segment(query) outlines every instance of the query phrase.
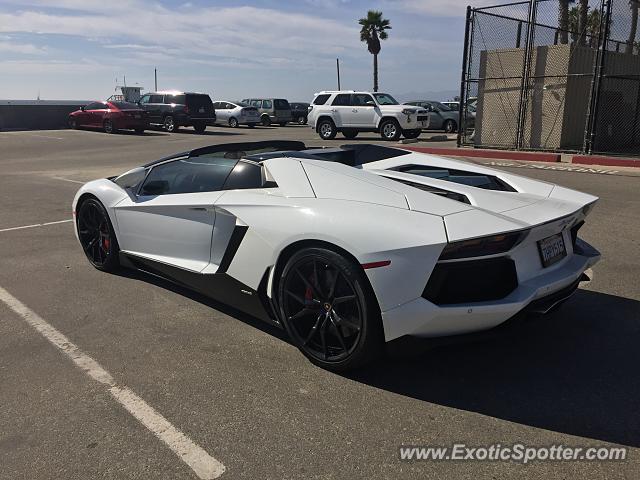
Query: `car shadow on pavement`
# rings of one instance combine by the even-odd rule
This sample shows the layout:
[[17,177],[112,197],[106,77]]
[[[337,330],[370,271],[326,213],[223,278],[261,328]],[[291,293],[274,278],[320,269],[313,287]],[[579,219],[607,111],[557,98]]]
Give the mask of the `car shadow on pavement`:
[[245,132],[239,132],[224,130],[226,131],[214,131],[206,130],[201,133],[199,133],[192,129],[179,129],[175,134],[183,135],[206,136],[226,136],[243,135]]
[[394,355],[384,361],[346,376],[352,379],[388,391],[432,403],[478,413],[543,429],[636,447],[640,447],[640,301],[584,290],[579,291],[557,311],[546,316],[530,318],[480,342],[456,344],[429,348],[429,340],[414,341],[412,354]]

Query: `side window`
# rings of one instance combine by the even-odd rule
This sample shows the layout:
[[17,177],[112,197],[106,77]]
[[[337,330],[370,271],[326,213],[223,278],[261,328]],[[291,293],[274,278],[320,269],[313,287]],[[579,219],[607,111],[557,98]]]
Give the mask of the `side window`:
[[217,110],[220,109],[222,109],[222,104],[223,106],[222,102],[214,102],[213,104],[213,108]]
[[164,103],[163,98],[164,98],[163,95],[150,95],[150,98],[149,103],[156,104],[160,104]]
[[239,160],[205,155],[203,156],[178,160],[154,167],[146,178],[141,190],[141,195],[160,195],[217,191],[221,190],[229,174]]
[[338,94],[332,103],[333,106],[348,106],[350,105],[351,95],[349,94]]
[[94,103],[96,102],[92,103],[91,103],[86,106],[85,105],[85,110],[95,110],[99,109],[99,103]]
[[262,188],[263,184],[262,179],[262,168],[258,165],[246,162],[240,161],[233,169],[229,175],[224,186],[224,190],[239,189],[247,189]]
[[139,101],[140,104],[145,104],[149,103],[150,95],[146,94],[141,97]]
[[328,94],[320,94],[314,99],[313,104],[316,105],[324,105],[330,97],[330,95]]
[[236,106],[235,105],[230,103],[226,103],[224,108],[232,110],[236,108]]
[[262,103],[262,108],[267,109],[271,109],[272,107],[272,101],[270,100],[263,100]]
[[[367,94],[353,94],[352,97],[352,105],[355,106],[367,106],[367,102],[369,102],[370,106],[374,106],[375,104],[373,97]],[[372,103],[373,105],[370,104]]]
[[261,100],[251,100],[251,106],[253,106],[257,108],[260,108],[262,103]]

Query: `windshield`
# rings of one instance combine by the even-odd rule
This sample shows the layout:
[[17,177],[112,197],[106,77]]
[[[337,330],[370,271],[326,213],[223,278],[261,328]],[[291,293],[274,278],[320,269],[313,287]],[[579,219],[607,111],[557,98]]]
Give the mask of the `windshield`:
[[375,93],[373,94],[377,101],[379,105],[398,105],[398,102],[390,95],[382,93]]
[[436,107],[437,108],[442,111],[451,111],[451,108],[444,104],[439,102],[432,102],[432,106]]

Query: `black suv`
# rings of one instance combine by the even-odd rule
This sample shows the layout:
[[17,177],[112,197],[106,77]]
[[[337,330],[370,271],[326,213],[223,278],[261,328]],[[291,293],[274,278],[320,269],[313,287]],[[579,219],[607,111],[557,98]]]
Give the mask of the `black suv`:
[[208,125],[214,125],[216,117],[212,101],[209,95],[201,93],[170,91],[172,92],[156,92],[144,94],[137,103],[147,112],[150,124],[161,125],[166,131],[171,132],[177,131],[182,126],[192,126],[199,133],[203,133]]
[[302,125],[307,123],[308,108],[310,105],[309,103],[299,102],[290,103],[292,113],[293,121],[294,122]]

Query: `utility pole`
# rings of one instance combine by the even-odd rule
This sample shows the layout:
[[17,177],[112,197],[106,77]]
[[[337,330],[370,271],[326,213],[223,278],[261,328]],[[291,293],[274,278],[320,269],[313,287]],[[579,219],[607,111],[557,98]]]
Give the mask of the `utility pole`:
[[341,88],[340,75],[340,69],[339,58],[336,58],[337,76],[337,82],[338,90],[342,89]]
[[154,82],[155,86],[154,91],[158,92],[157,77],[157,68],[154,68]]

